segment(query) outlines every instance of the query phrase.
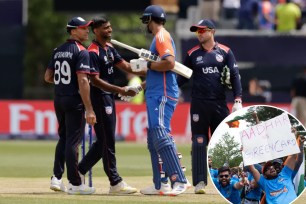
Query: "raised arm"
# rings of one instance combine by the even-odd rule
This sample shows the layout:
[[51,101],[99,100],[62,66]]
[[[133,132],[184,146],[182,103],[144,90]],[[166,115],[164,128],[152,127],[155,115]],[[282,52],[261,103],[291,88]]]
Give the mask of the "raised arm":
[[258,182],[259,182],[260,178],[260,172],[253,166],[255,165],[250,165],[249,168],[250,173],[251,172],[253,176],[255,181]]

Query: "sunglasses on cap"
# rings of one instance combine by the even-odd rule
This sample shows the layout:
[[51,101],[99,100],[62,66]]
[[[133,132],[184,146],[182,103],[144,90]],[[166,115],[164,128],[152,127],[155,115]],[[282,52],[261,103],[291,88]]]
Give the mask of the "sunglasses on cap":
[[199,28],[201,29],[197,29],[196,34],[196,35],[203,34],[212,30],[213,29],[205,28]]
[[228,178],[230,176],[228,175],[219,175],[220,178]]

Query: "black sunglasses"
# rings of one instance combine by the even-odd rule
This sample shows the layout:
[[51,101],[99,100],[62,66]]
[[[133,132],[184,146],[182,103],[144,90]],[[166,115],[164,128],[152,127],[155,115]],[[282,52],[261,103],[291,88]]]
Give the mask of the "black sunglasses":
[[230,176],[228,175],[219,175],[220,178],[228,178]]

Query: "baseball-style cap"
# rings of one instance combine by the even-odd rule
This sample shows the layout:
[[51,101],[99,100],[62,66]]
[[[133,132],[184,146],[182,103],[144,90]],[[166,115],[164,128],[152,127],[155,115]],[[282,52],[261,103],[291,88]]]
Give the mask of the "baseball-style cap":
[[274,163],[278,163],[282,165],[283,163],[284,162],[280,159],[274,159],[273,161],[273,165]]
[[199,29],[197,28],[204,28],[215,29],[215,25],[214,24],[211,20],[207,19],[203,19],[198,22],[198,23],[191,26],[190,29],[191,32],[195,32]]
[[267,168],[274,165],[273,164],[271,161],[268,161],[268,163],[267,161],[262,169],[262,174],[264,174],[265,173]]
[[82,17],[74,17],[68,22],[67,27],[68,28],[74,28],[83,27],[87,27],[93,23],[92,21],[87,21],[89,22],[85,21]]

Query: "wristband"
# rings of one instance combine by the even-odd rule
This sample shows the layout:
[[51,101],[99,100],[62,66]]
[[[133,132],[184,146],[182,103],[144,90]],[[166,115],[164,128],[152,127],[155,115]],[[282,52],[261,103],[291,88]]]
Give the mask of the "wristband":
[[147,68],[150,69],[151,69],[151,61],[148,61],[147,64]]

